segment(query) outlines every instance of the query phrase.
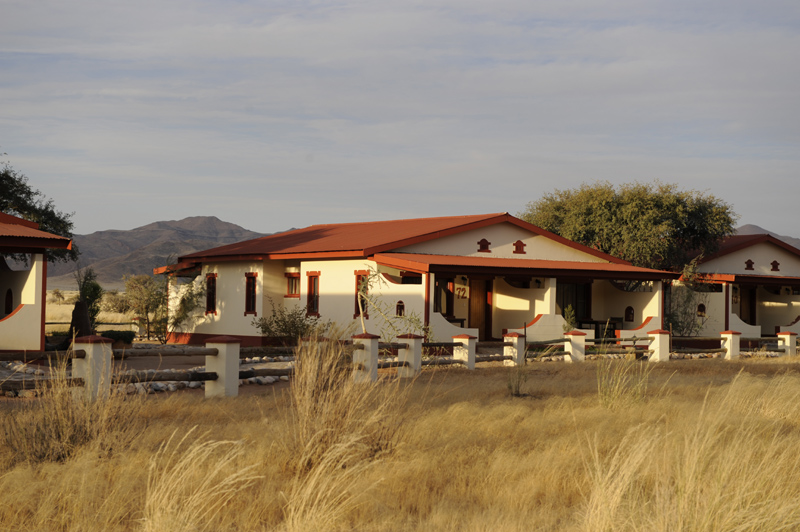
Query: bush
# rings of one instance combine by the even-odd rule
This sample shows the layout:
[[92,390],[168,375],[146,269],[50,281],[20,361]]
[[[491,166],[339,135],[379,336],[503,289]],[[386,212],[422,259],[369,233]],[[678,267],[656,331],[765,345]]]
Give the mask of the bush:
[[128,312],[130,309],[130,305],[125,294],[121,293],[117,290],[110,290],[103,294],[100,307],[102,311],[106,312],[123,314]]
[[108,330],[110,331],[104,331],[100,334],[104,337],[111,339],[115,341],[120,341],[126,344],[131,344],[135,337],[135,331]]
[[258,329],[263,336],[274,337],[287,337],[293,340],[310,336],[312,332],[322,335],[332,327],[330,322],[321,322],[319,317],[307,315],[305,307],[299,306],[288,309],[282,306],[277,307],[270,297],[270,304],[272,308],[272,312],[270,316],[254,319],[251,324]]

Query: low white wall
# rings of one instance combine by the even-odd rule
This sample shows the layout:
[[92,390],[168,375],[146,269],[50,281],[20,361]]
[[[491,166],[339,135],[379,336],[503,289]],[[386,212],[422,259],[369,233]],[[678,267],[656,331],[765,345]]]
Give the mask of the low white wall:
[[42,254],[34,254],[31,259],[31,267],[28,271],[6,272],[1,275],[3,288],[1,294],[3,303],[7,289],[11,288],[14,295],[14,304],[16,309],[21,303],[22,307],[0,321],[0,350],[41,350],[44,327],[42,316],[42,309],[44,302],[42,298],[43,286],[44,259]]

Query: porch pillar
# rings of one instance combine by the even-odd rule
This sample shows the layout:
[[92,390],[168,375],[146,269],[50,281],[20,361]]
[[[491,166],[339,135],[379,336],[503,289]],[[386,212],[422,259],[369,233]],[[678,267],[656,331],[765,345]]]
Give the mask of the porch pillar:
[[367,383],[377,381],[377,373],[379,342],[380,336],[368,333],[362,333],[352,336],[354,344],[361,344],[362,348],[354,350],[353,355],[353,377],[355,382],[360,383]]
[[73,341],[73,350],[84,350],[86,354],[84,359],[76,358],[72,360],[72,377],[83,378],[84,382],[83,392],[84,398],[91,401],[109,396],[110,390],[113,352],[111,346],[113,339],[96,336],[86,336],[77,338]]
[[228,336],[220,336],[208,339],[205,343],[206,348],[215,348],[218,352],[217,356],[209,355],[205,357],[206,371],[217,373],[217,380],[205,382],[205,397],[237,397],[239,389],[240,339]]
[[797,342],[796,338],[797,334],[793,332],[785,331],[787,332],[781,332],[777,334],[779,342],[783,343],[783,346],[785,350],[785,356],[797,356]]
[[509,366],[521,366],[525,365],[526,336],[522,335],[514,332],[515,333],[508,333],[503,335],[504,342],[511,343],[514,345],[510,346],[504,346],[504,356],[509,356],[513,359],[504,361],[504,365]]
[[565,345],[566,350],[568,354],[564,358],[565,362],[583,362],[585,359],[585,346],[586,334],[580,331],[574,330],[564,334],[568,341]]
[[401,362],[407,362],[409,366],[398,366],[398,377],[414,377],[421,370],[421,357],[423,336],[411,334],[397,336],[398,343],[405,343],[408,345],[407,349],[398,349],[398,360]]
[[665,362],[669,361],[670,355],[670,351],[669,347],[670,343],[670,335],[669,331],[663,330],[656,330],[647,332],[651,339],[650,346],[653,353],[649,355],[648,360],[651,362]]
[[466,368],[470,370],[475,370],[475,362],[477,338],[466,334],[462,334],[453,337],[454,342],[460,342],[462,346],[454,346],[453,351],[453,358],[457,360],[463,360]]
[[741,333],[736,331],[722,331],[721,335],[723,346],[727,351],[724,357],[727,360],[731,360],[738,359],[740,354],[740,339]]
[[556,315],[556,305],[557,299],[556,295],[557,285],[557,278],[547,278],[545,281],[545,289],[546,289],[543,301],[546,311],[544,314]]

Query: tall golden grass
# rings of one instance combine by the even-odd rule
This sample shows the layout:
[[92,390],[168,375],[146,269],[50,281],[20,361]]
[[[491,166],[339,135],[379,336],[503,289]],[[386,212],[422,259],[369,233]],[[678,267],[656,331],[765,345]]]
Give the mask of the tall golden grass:
[[[797,360],[728,362],[720,360],[684,361],[647,365],[647,387],[634,401],[618,401],[613,409],[603,405],[598,383],[599,364],[536,363],[525,366],[526,395],[512,398],[507,391],[510,368],[488,363],[472,373],[461,368],[427,370],[415,381],[398,381],[389,374],[374,385],[342,391],[353,382],[339,358],[345,356],[334,343],[327,352],[309,348],[298,363],[298,376],[292,387],[259,388],[264,394],[209,401],[188,393],[146,398],[134,417],[146,427],[109,454],[89,442],[59,461],[12,459],[17,451],[7,442],[0,450],[0,530],[110,531],[206,529],[218,531],[315,530],[423,531],[800,530],[800,478],[797,474],[800,438],[800,379]],[[320,361],[313,356],[328,357],[343,369],[340,377],[319,379]],[[0,403],[3,423],[26,405],[45,401],[38,399]]]

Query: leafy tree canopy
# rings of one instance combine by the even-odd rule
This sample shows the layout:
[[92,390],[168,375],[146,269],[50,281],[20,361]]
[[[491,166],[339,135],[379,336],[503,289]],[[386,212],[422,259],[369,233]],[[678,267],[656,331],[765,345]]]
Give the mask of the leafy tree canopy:
[[[73,223],[71,220],[72,214],[66,214],[56,209],[53,200],[46,197],[39,191],[32,188],[28,183],[28,178],[11,167],[8,163],[4,163],[0,171],[0,212],[12,215],[38,223],[41,230],[64,237],[72,238]],[[49,262],[67,262],[77,260],[79,252],[73,243],[73,249],[52,249],[47,252]],[[12,255],[12,258],[25,261],[25,257]]]
[[697,254],[710,254],[717,250],[721,239],[734,233],[734,224],[738,217],[732,210],[732,206],[712,195],[695,191],[681,191],[673,184],[657,182],[650,184],[634,183],[621,185],[616,188],[608,182],[585,184],[576,189],[560,190],[545,194],[541,199],[529,203],[519,217],[548,231],[628,261],[637,266],[676,271],[680,271]]

